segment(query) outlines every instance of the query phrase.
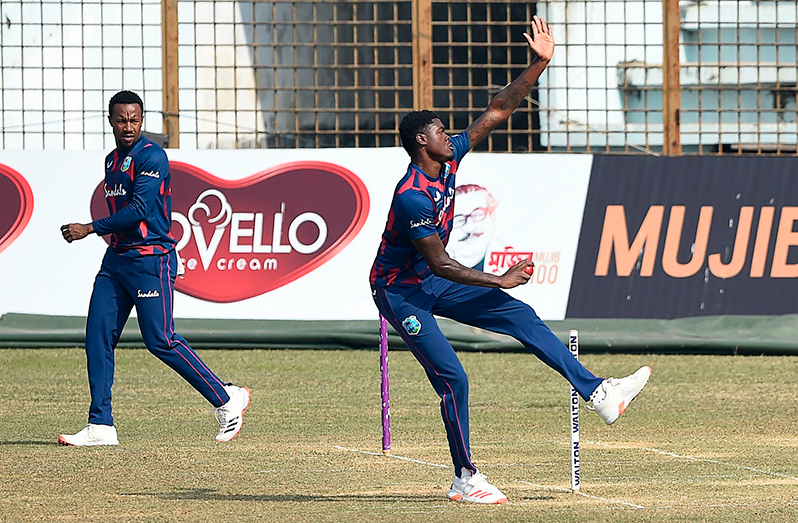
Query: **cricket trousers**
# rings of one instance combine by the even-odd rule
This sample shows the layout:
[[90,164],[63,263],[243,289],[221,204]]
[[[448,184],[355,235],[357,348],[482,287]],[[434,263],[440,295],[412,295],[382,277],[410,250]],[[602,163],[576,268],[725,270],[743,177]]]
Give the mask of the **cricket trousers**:
[[111,397],[115,366],[114,351],[133,306],[135,306],[141,335],[148,350],[181,376],[216,408],[230,400],[222,381],[212,372],[190,347],[184,338],[174,332],[173,299],[177,262],[177,254],[173,251],[167,254],[136,257],[121,256],[109,248],[106,252],[99,272],[96,276],[88,313],[85,344],[91,400],[88,422],[94,424],[113,425]]
[[575,359],[567,348],[539,318],[531,307],[498,289],[459,284],[433,275],[419,284],[411,286],[372,287],[372,295],[381,313],[403,339],[415,357],[423,367],[431,384],[441,399],[441,410],[456,476],[460,476],[462,468],[477,471],[471,459],[469,436],[468,378],[453,348],[441,331],[433,315],[449,318],[461,323],[512,336],[543,362],[563,376],[586,401],[602,381]]

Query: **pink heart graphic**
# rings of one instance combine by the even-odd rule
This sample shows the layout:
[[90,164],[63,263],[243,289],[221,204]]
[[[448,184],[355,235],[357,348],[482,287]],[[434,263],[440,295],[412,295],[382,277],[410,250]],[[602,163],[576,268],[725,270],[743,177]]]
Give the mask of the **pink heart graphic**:
[[[266,293],[301,278],[328,261],[345,248],[363,227],[369,212],[369,194],[363,182],[352,172],[336,164],[314,161],[299,161],[277,165],[241,180],[230,181],[216,177],[195,166],[180,162],[170,162],[172,197],[173,236],[177,239],[179,252],[186,265],[186,278],[176,280],[176,290],[207,301],[225,303],[239,301]],[[104,184],[100,184],[93,195],[91,208],[94,220],[108,215],[104,196]]]
[[28,183],[19,173],[7,166],[0,164],[0,252],[10,245],[22,232],[29,222],[33,211],[33,193]]

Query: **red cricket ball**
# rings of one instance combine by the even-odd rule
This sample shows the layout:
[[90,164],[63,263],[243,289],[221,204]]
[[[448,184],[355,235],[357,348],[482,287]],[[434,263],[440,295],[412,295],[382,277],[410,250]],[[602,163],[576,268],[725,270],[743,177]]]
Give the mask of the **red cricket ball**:
[[535,268],[534,265],[531,265],[524,269],[524,272],[531,276],[532,274],[533,276],[534,268]]

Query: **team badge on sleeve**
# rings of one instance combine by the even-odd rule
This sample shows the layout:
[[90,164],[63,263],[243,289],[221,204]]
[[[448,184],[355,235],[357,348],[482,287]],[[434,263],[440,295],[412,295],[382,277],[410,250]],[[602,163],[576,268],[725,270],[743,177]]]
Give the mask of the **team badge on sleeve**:
[[420,332],[421,328],[421,324],[417,318],[413,315],[412,315],[403,320],[402,325],[408,333],[410,335],[416,335]]

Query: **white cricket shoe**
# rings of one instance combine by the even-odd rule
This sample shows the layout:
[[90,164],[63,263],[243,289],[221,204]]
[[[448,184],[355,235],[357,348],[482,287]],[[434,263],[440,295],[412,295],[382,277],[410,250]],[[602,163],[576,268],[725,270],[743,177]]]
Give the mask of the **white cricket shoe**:
[[490,504],[503,504],[507,502],[507,498],[499,489],[488,482],[486,476],[478,471],[472,474],[470,470],[463,468],[461,471],[461,477],[454,477],[452,485],[447,495],[450,500],[457,501]]
[[220,429],[215,439],[218,442],[224,442],[232,440],[240,431],[243,423],[243,414],[250,402],[250,392],[248,388],[244,387],[238,387],[231,384],[223,386],[230,398],[227,403],[218,408],[214,409],[214,414],[220,425]]
[[85,428],[73,435],[60,435],[57,442],[62,445],[79,446],[118,445],[117,432],[114,426],[94,424],[88,424]]
[[651,375],[652,371],[650,367],[644,366],[631,375],[620,379],[613,378],[605,379],[593,393],[590,398],[593,410],[609,425],[615,422],[646,385]]

